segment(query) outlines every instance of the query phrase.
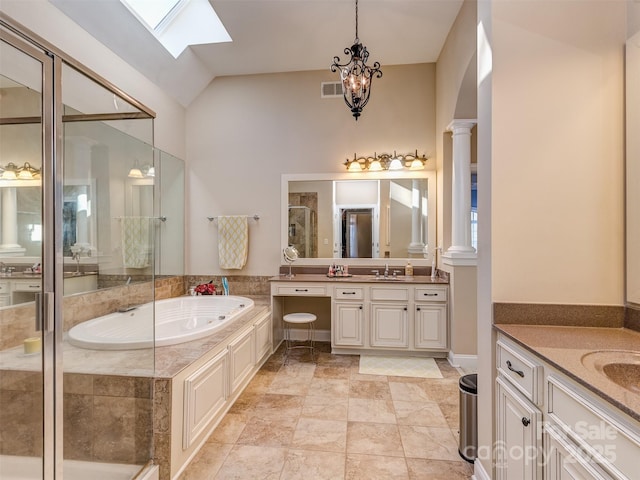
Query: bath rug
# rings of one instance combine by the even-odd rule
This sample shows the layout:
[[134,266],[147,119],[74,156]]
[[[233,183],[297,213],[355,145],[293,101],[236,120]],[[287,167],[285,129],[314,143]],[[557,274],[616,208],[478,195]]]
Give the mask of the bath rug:
[[372,356],[360,355],[359,372],[361,374],[381,375],[409,377],[430,378],[443,378],[438,366],[433,358],[414,357],[402,357]]

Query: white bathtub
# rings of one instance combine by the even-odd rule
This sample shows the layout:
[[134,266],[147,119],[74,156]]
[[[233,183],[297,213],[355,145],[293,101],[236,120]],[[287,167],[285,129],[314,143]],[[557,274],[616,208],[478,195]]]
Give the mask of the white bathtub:
[[210,335],[227,325],[244,312],[252,308],[255,303],[250,299],[238,296],[190,296],[163,300],[142,305],[130,311],[122,313],[114,313],[86,321],[71,328],[68,334],[69,343],[77,347],[102,350],[124,350],[154,347],[154,327],[153,322],[155,305],[155,346],[166,346],[190,341]]

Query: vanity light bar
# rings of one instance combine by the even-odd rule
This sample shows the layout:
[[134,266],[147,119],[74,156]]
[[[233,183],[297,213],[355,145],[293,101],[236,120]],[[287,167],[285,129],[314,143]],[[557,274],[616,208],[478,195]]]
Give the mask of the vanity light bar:
[[371,172],[390,170],[390,171],[407,169],[412,171],[419,170],[423,170],[428,159],[425,155],[419,156],[416,149],[415,153],[403,154],[398,154],[394,151],[393,155],[387,154],[382,154],[378,156],[375,152],[373,156],[363,156],[359,157],[354,153],[353,159],[346,159],[344,164],[349,172],[354,172],[373,171]]

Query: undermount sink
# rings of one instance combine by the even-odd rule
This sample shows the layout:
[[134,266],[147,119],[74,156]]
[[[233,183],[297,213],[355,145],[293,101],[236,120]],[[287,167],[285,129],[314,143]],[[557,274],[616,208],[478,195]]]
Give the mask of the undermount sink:
[[398,276],[391,276],[385,277],[382,275],[377,276],[375,275],[353,275],[353,278],[360,278],[368,280],[390,281],[399,281],[404,279],[404,277]]
[[635,393],[640,394],[640,352],[621,350],[602,350],[588,353],[584,355],[581,360],[585,367],[594,369],[611,381],[628,390]]

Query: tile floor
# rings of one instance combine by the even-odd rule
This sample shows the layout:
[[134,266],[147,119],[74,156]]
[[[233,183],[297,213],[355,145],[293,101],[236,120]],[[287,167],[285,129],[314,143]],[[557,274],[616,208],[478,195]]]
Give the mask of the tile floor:
[[461,459],[457,451],[458,427],[458,380],[461,374],[444,359],[436,360],[444,379],[433,379],[364,375],[358,373],[359,356],[331,355],[329,344],[321,344],[316,364],[311,363],[309,354],[303,351],[293,352],[286,366],[282,364],[282,349],[275,353],[259,371],[197,455],[181,476],[180,480],[244,479],[294,479],[317,480],[331,479],[366,480],[409,479],[448,480],[469,479],[472,474],[472,466]]

